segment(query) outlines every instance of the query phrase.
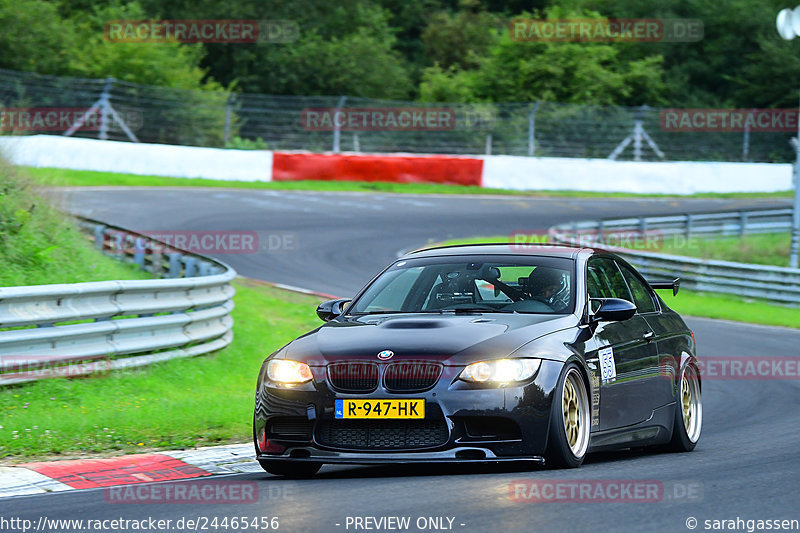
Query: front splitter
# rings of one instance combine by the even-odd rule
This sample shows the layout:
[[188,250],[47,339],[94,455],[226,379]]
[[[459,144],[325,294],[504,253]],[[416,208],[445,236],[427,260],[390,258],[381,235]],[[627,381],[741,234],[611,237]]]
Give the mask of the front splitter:
[[[340,452],[308,448],[289,448],[283,455],[276,455],[258,454],[257,459],[261,461],[300,462],[334,464],[359,464],[363,465],[384,464],[465,463],[529,462],[545,464],[544,458],[540,456],[497,456],[489,450],[478,448],[458,448],[444,451],[432,452],[412,452],[388,453],[372,452],[366,453]],[[483,453],[482,457],[476,456]]]

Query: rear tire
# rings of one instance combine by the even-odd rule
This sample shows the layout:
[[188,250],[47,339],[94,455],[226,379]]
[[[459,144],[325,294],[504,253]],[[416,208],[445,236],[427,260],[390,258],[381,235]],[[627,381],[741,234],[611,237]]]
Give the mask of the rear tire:
[[296,478],[304,478],[311,477],[319,471],[322,465],[321,463],[307,462],[269,461],[271,460],[259,460],[261,467],[270,474]]
[[579,367],[573,363],[569,363],[565,368],[560,378],[555,391],[551,412],[547,449],[545,454],[546,464],[564,468],[574,468],[581,465],[585,457],[589,445],[591,422],[591,409],[584,379]]
[[702,402],[699,375],[696,367],[690,363],[683,367],[678,382],[678,397],[676,403],[672,438],[667,447],[668,451],[681,452],[688,452],[694,449],[699,439],[702,427]]

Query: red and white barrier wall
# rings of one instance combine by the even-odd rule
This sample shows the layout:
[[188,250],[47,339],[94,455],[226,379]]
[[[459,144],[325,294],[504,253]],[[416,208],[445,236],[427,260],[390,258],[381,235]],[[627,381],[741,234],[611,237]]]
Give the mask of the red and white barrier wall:
[[15,164],[38,167],[50,167],[176,177],[194,177],[223,180],[258,181],[326,180],[335,181],[382,181],[402,183],[442,183],[522,190],[566,190],[644,193],[690,194],[700,192],[773,192],[793,189],[792,166],[788,164],[709,162],[640,162],[593,159],[499,156],[416,155],[408,154],[344,154],[240,150],[119,142],[45,135],[20,137],[0,136],[0,148]]

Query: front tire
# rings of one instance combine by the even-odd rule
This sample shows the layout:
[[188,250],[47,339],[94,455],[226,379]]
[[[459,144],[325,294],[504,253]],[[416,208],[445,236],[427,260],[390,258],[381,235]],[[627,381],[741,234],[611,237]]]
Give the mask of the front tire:
[[591,409],[584,379],[579,367],[571,362],[565,369],[555,390],[553,403],[551,409],[551,416],[547,449],[545,454],[546,464],[558,467],[574,468],[580,466],[584,460],[590,439]]
[[267,472],[271,474],[297,478],[304,478],[311,477],[319,471],[322,465],[322,463],[306,462],[273,461],[267,460],[259,460],[261,467]]
[[677,452],[688,452],[694,449],[699,439],[702,427],[702,400],[699,374],[695,365],[690,363],[683,367],[678,384],[678,400],[676,404],[672,439],[668,446],[669,450]]

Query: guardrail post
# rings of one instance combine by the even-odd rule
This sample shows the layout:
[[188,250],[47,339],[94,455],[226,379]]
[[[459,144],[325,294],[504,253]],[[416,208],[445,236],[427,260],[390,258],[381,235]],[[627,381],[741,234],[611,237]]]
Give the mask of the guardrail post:
[[604,223],[603,219],[598,221],[597,230],[597,237],[596,242],[601,244],[603,243],[604,231]]
[[211,266],[208,262],[204,261],[200,261],[198,271],[199,269],[199,275],[202,276],[207,276],[211,274]]
[[183,254],[177,252],[173,252],[168,254],[169,258],[169,271],[168,276],[171,278],[177,278],[181,277],[181,271]]
[[740,219],[739,236],[740,238],[744,237],[745,233],[746,233],[747,217],[747,212],[741,210],[740,215]]
[[145,269],[145,264],[146,240],[142,237],[136,237],[134,243],[134,261],[141,269]]
[[184,277],[193,277],[197,275],[197,266],[198,260],[194,257],[185,257],[184,261],[185,265],[185,272]]
[[687,244],[691,237],[691,236],[693,221],[693,216],[690,214],[686,214],[685,217],[685,235]]
[[154,275],[158,277],[162,277],[163,267],[163,246],[155,242],[151,241],[150,243],[151,253],[151,271]]
[[122,259],[125,254],[125,248],[124,235],[120,232],[116,231],[114,236],[115,246],[115,254],[118,258]]
[[102,251],[104,247],[104,240],[105,226],[99,224],[94,226],[94,242],[95,248]]

